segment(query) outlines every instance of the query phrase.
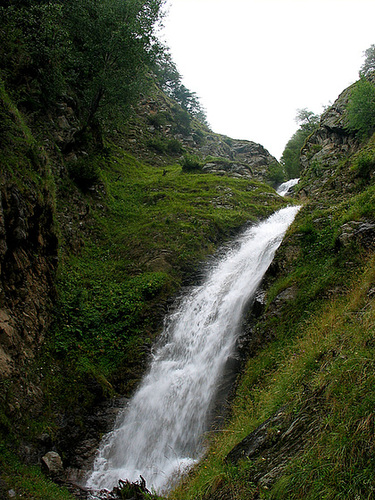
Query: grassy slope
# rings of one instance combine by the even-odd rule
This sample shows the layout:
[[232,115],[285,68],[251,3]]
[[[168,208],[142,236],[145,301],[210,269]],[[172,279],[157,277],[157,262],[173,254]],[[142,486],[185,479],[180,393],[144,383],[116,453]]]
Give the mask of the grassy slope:
[[[219,245],[246,223],[267,215],[285,203],[271,188],[259,183],[211,175],[182,173],[179,165],[168,166],[165,176],[163,170],[139,162],[126,153],[112,145],[110,156],[102,160],[103,194],[99,202],[89,194],[85,194],[85,203],[90,207],[79,223],[83,226],[83,245],[78,255],[63,255],[59,282],[60,300],[58,317],[51,348],[62,356],[77,357],[80,363],[92,364],[113,382],[113,374],[122,366],[122,378],[128,376],[127,367],[153,339],[160,326],[160,305],[179,289],[181,285]],[[70,196],[60,201],[60,211],[71,200]],[[129,390],[124,379],[120,390]],[[69,192],[68,180],[64,190]]]
[[[285,499],[369,499],[375,496],[374,468],[375,346],[374,342],[375,328],[375,261],[373,239],[369,244],[357,237],[342,244],[340,238],[347,222],[375,221],[375,187],[369,181],[375,165],[375,144],[373,139],[351,158],[342,161],[335,176],[344,176],[347,185],[353,185],[346,194],[340,194],[335,190],[323,192],[318,201],[309,203],[301,210],[288,234],[286,242],[277,259],[287,267],[268,292],[268,316],[256,327],[266,338],[273,338],[249,363],[239,385],[233,405],[233,414],[221,433],[208,438],[209,448],[206,457],[170,497],[177,499],[225,499],[248,500],[252,498]],[[310,403],[304,434],[311,436],[304,449],[286,460],[276,482],[263,487],[254,479],[268,472],[264,456],[240,461],[236,466],[224,460],[231,449],[265,420],[286,404],[286,413],[298,415]],[[276,317],[271,313],[273,301],[282,291],[294,289],[294,300],[286,301]],[[307,172],[304,184],[312,173]]]

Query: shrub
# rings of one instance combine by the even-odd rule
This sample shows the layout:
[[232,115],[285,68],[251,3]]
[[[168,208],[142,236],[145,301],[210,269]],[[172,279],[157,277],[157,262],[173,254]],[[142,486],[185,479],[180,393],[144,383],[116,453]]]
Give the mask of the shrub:
[[159,153],[163,154],[167,153],[172,155],[181,153],[183,149],[181,142],[179,140],[175,139],[166,140],[158,138],[148,140],[148,146],[152,149]]
[[157,139],[152,139],[147,142],[149,148],[150,148],[159,153],[163,154],[166,152],[167,148],[165,141],[161,140],[163,139],[155,138]]
[[357,176],[366,179],[368,178],[372,170],[375,170],[375,153],[368,150],[363,150],[357,157],[353,162],[352,168],[351,168],[353,172],[355,172]]
[[176,129],[178,133],[187,134],[191,133],[191,117],[189,113],[187,111],[176,108],[175,111]]
[[351,94],[347,107],[347,128],[351,131],[356,133],[357,137],[362,138],[369,137],[375,129],[375,86],[370,81],[363,77],[362,77],[353,88]]
[[203,165],[201,161],[198,156],[195,155],[185,154],[181,162],[182,167],[182,171],[187,172],[189,172],[201,170]]
[[159,129],[163,126],[166,125],[167,121],[166,115],[163,113],[156,113],[154,114],[150,114],[148,117],[148,122],[156,128]]
[[272,185],[276,186],[281,183],[284,182],[285,178],[285,174],[283,166],[279,163],[273,163],[269,166],[268,171],[268,179],[271,181]]
[[69,176],[82,190],[86,190],[95,184],[99,180],[100,176],[100,168],[97,159],[86,157],[82,157],[75,161],[71,161],[67,164],[67,168]]
[[181,153],[183,149],[182,145],[180,141],[176,139],[172,139],[167,142],[167,149],[168,153],[173,154],[179,154]]

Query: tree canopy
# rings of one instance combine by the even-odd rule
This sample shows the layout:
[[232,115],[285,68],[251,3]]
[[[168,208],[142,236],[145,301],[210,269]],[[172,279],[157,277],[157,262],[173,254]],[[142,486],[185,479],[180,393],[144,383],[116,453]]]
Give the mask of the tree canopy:
[[364,139],[372,134],[375,129],[375,43],[364,52],[365,60],[359,72],[360,80],[352,87],[350,97],[347,106],[346,124],[349,131],[354,132],[359,139]]
[[375,129],[375,85],[366,77],[362,76],[352,89],[349,101],[347,107],[347,126],[350,131],[355,132],[359,138],[365,138],[371,135]]
[[53,105],[62,95],[69,96],[75,104],[76,112],[84,129],[96,123],[119,118],[123,119],[155,77],[160,87],[178,103],[189,114],[206,123],[205,113],[196,95],[185,87],[167,48],[158,40],[157,31],[163,18],[165,0],[47,0],[11,0],[4,2],[0,0],[0,76],[14,93],[13,97],[27,111],[33,112]]
[[300,124],[299,128],[293,135],[286,145],[280,161],[284,168],[287,179],[297,178],[300,173],[300,153],[307,137],[318,128],[320,116],[305,108],[299,110],[298,108],[295,120]]
[[182,84],[182,78],[174,62],[173,61],[168,49],[165,48],[156,62],[155,70],[157,77],[157,81],[164,92],[171,97],[187,112],[196,118],[202,123],[207,125],[206,113],[195,93],[190,91],[186,86]]
[[160,19],[163,0],[102,0],[98,2],[94,0],[66,0],[64,10],[66,23],[74,48],[71,66],[74,86],[79,94],[86,121],[90,123],[95,116],[104,117],[118,109],[126,109],[135,99],[145,82],[147,73],[160,48],[154,33],[155,26]]
[[373,72],[375,71],[375,44],[372,44],[364,53],[365,57],[365,61],[362,66],[360,70],[360,75],[361,77],[365,77],[369,75]]
[[151,80],[151,75],[155,75],[161,87],[187,111],[197,117],[204,119],[204,112],[196,96],[181,83],[181,78],[167,50],[157,38],[157,30],[163,18],[165,0],[45,0],[34,2],[27,0],[10,0],[0,3],[0,73],[11,89],[18,88],[17,102],[22,101],[26,107],[43,107],[55,101],[57,96],[65,94],[72,95],[83,123],[90,124],[95,118],[102,120],[128,110]]

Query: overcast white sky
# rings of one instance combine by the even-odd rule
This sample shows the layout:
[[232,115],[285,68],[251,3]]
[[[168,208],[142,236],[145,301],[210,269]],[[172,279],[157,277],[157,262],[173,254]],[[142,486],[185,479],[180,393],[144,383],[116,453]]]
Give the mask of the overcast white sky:
[[170,49],[174,60],[187,88],[196,93],[207,112],[207,117],[213,131],[227,135],[233,138],[250,140],[260,143],[279,159],[285,145],[298,127],[295,121],[297,108],[307,108],[316,113],[321,113],[324,106],[334,101],[342,90],[358,79],[358,72],[364,60],[363,52],[375,42],[375,0],[168,0],[169,13],[164,22],[163,37]]

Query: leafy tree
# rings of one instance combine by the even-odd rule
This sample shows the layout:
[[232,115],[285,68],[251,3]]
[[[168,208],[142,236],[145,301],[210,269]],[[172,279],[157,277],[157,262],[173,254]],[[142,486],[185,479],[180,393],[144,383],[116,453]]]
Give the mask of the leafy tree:
[[350,131],[355,132],[359,138],[364,138],[369,136],[375,131],[375,86],[367,77],[361,77],[361,79],[356,83],[351,92],[350,98],[347,107],[347,126]]
[[196,95],[185,87],[166,47],[162,46],[156,36],[156,29],[163,16],[164,0],[28,0],[9,0],[5,2],[0,1],[0,71],[9,87],[18,90],[18,103],[23,102],[30,107],[44,107],[55,103],[58,97],[65,94],[73,96],[82,126],[76,138],[90,128],[93,133],[100,131],[99,124],[108,119],[123,118],[152,80],[151,72],[155,72],[160,86],[181,105],[181,128],[185,131],[190,130],[191,115],[206,124],[205,114]]
[[297,178],[300,173],[300,153],[305,141],[307,135],[302,129],[298,129],[287,143],[284,150],[280,160],[281,163],[284,167],[287,179]]
[[293,135],[286,145],[281,158],[280,161],[284,168],[286,177],[288,179],[297,178],[300,173],[300,153],[307,137],[318,128],[319,122],[319,116],[305,108],[303,109],[297,109],[296,122],[300,124],[299,128]]
[[360,76],[363,77],[369,76],[371,73],[375,71],[375,44],[372,44],[364,53],[365,57],[366,57],[365,61],[362,66],[360,72]]
[[161,17],[164,0],[100,0],[66,0],[64,4],[64,12],[67,25],[74,47],[74,58],[72,66],[72,73],[80,101],[85,124],[90,125],[95,118],[104,118],[129,109],[147,80],[147,73],[160,48],[154,33],[155,28]]
[[3,76],[13,90],[17,89],[18,101],[28,105],[47,105],[63,92],[66,82],[64,67],[70,52],[69,35],[63,25],[63,15],[62,6],[57,2],[10,2],[6,6],[0,7],[1,28],[0,33],[0,68]]
[[203,165],[201,161],[197,155],[184,154],[182,160],[181,159],[182,171],[185,172],[194,172],[199,171],[201,170]]
[[181,84],[181,76],[177,69],[177,68],[168,49],[169,48],[164,47],[164,49],[161,53],[159,58],[156,60],[154,70],[156,77],[157,83],[160,87],[167,95],[172,96],[174,92],[175,88]]
[[268,168],[268,173],[267,177],[271,182],[274,187],[278,186],[280,184],[285,181],[285,173],[283,165],[277,162],[270,164]]
[[162,55],[158,60],[155,69],[158,83],[164,92],[171,97],[187,112],[202,123],[207,125],[206,113],[199,100],[196,93],[190,91],[187,87],[182,84],[182,78],[175,64],[172,59],[168,49],[164,48]]
[[181,84],[174,90],[173,96],[177,102],[181,105],[181,107],[193,116],[200,120],[203,123],[207,123],[206,121],[205,112],[202,107],[195,93],[190,91],[188,88]]
[[302,109],[297,109],[297,113],[296,116],[295,121],[300,124],[300,128],[304,130],[306,133],[310,134],[317,129],[319,122],[320,117],[307,109],[306,107]]
[[41,0],[10,0],[6,5],[0,4],[0,69],[12,88],[21,88],[28,97],[33,96],[42,104],[48,104],[64,93],[74,94],[78,103],[83,123],[88,126],[95,121],[128,109],[138,96],[146,81],[149,68],[161,50],[155,34],[156,27],[162,16],[162,9],[165,0]]

